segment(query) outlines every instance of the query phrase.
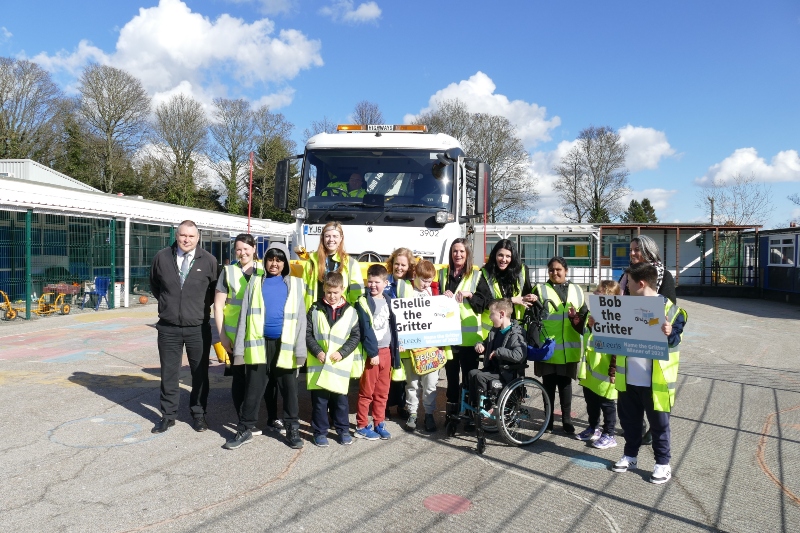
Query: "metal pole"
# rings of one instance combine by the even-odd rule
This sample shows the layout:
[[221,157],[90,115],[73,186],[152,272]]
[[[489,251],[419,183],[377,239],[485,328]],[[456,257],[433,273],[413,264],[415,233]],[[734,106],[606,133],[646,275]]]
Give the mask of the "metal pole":
[[116,245],[116,218],[111,218],[109,225],[110,257],[110,282],[108,291],[111,295],[107,294],[107,299],[109,302],[109,309],[115,308],[115,284],[116,280],[115,273]]
[[124,297],[123,304],[125,308],[129,308],[130,266],[130,218],[126,216],[125,223],[124,250]]
[[25,277],[26,309],[26,319],[31,320],[32,290],[32,234],[31,230],[32,218],[32,209],[28,209],[26,212],[25,221]]
[[249,185],[248,208],[248,233],[250,233],[251,214],[252,208],[252,198],[253,176],[254,154],[251,150],[250,155],[250,178]]

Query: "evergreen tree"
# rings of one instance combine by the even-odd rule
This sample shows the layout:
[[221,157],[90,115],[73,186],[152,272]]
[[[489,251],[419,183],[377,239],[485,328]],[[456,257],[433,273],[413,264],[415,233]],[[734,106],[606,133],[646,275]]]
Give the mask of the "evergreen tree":
[[609,212],[606,208],[596,204],[592,206],[592,207],[589,213],[589,218],[586,222],[593,223],[611,223],[611,218]]
[[654,223],[658,222],[658,218],[653,207],[648,199],[644,198],[642,201],[641,206],[646,216],[648,222]]
[[[644,206],[634,199],[630,203],[627,210],[622,214],[621,219],[622,222],[633,223],[648,223],[648,216],[643,207]],[[646,199],[642,202],[647,201],[649,206],[649,201]]]

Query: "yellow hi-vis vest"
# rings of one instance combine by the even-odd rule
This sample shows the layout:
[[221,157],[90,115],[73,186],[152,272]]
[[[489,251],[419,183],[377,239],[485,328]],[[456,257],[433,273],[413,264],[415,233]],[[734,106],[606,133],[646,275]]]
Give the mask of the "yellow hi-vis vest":
[[611,361],[611,355],[595,351],[592,341],[593,337],[591,332],[584,334],[584,355],[579,370],[578,376],[580,385],[588,388],[598,395],[606,399],[615,400],[618,395],[617,390],[611,382],[608,373]]
[[[477,314],[472,308],[468,302],[463,302],[459,304],[462,334],[462,341],[460,346],[474,346],[483,340],[483,328],[480,320]],[[476,292],[479,279],[480,279],[480,271],[470,269],[468,278],[466,271],[455,291],[467,291],[473,294]],[[440,294],[444,294],[447,283],[449,271],[449,266],[443,266],[439,272],[439,282]]]
[[[342,272],[345,290],[343,295],[345,299],[350,305],[354,305],[357,300],[364,292],[364,283],[360,267],[358,263],[354,258],[347,256],[343,263],[337,252],[335,260],[343,264]],[[310,309],[311,305],[319,299],[321,295],[318,292],[319,281],[318,276],[318,254],[315,252],[309,254],[308,260],[304,263],[302,279],[306,283],[305,306],[306,310]]]
[[[297,335],[297,311],[302,303],[305,290],[303,280],[288,275],[289,285],[289,293],[286,298],[286,302],[283,307],[283,325],[281,329],[281,346],[275,366],[286,369],[297,368],[297,359],[294,354],[295,342]],[[264,293],[260,290],[263,278],[260,276],[253,281],[253,296],[250,301],[251,311],[248,317],[244,345],[246,363],[247,361],[248,345],[252,351],[259,346],[263,353],[258,359],[266,363],[266,355],[264,339]],[[258,315],[251,310],[259,309]],[[305,342],[305,332],[303,332],[303,342]]]
[[[347,394],[349,386],[351,368],[353,361],[352,354],[336,363],[332,363],[326,358],[326,364],[321,363],[315,354],[309,354],[307,361],[307,390],[322,389],[341,394]],[[315,307],[310,317],[312,324],[314,337],[327,355],[339,350],[347,340],[351,330],[358,321],[357,311],[350,305],[344,311],[341,316],[331,327],[328,322],[325,312]]]
[[411,296],[413,292],[413,286],[411,281],[402,279],[398,279],[400,280],[396,280],[396,293],[398,298],[406,298]]
[[[486,339],[493,326],[489,316],[490,312],[488,304],[481,315],[482,334],[481,341]],[[498,299],[504,298],[499,285],[495,279],[490,280],[489,276],[485,269],[481,269],[481,274],[493,290],[493,298]],[[522,265],[519,276],[519,293],[512,294],[515,297],[520,296],[527,278],[527,269],[525,265]],[[518,322],[523,318],[526,307],[523,305],[518,305],[514,304],[514,317]]]
[[[329,183],[326,188],[337,189],[342,191],[342,196],[358,198],[363,198],[366,194],[366,190],[362,188],[354,190],[349,190],[349,181],[338,181]],[[335,197],[338,196],[334,193],[330,193],[327,191],[323,190],[320,196],[331,196]]]
[[[669,357],[668,361],[660,360],[653,360],[651,379],[652,396],[655,411],[670,412],[675,400],[675,391],[678,373],[680,351],[678,345],[669,349]],[[616,389],[620,392],[626,391],[626,376],[627,356],[617,356],[617,370],[615,383]],[[670,300],[665,298],[665,314],[668,321],[673,325],[679,313],[683,315],[684,321],[688,321],[688,316],[685,310],[674,304]]]
[[553,337],[556,344],[552,358],[547,362],[553,364],[564,364],[580,361],[582,350],[582,335],[574,329],[568,317],[570,305],[578,311],[584,304],[584,294],[578,285],[572,283],[568,284],[567,302],[562,302],[556,290],[548,284],[543,284],[537,284],[534,290],[542,303],[549,299],[557,306],[555,311],[549,304],[545,304],[546,317],[543,321],[542,328],[542,342],[548,337]]
[[[240,265],[229,265],[224,267],[228,291],[226,301],[223,310],[223,331],[232,343],[235,341],[240,313],[244,295],[247,289],[248,284]],[[259,276],[263,275],[263,266],[256,260],[253,267],[252,275]]]

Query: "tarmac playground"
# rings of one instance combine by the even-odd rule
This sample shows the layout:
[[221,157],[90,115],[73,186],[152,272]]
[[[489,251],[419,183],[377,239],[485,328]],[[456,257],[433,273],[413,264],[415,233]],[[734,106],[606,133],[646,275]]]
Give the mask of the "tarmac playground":
[[[652,450],[642,448],[638,470],[622,474],[610,472],[610,465],[622,455],[622,445],[600,452],[561,432],[558,415],[555,432],[524,448],[514,448],[491,436],[484,456],[475,454],[475,435],[461,432],[448,440],[444,430],[444,372],[439,383],[438,433],[406,433],[394,418],[387,423],[392,440],[315,448],[310,442],[310,401],[301,385],[301,435],[306,441],[303,450],[292,450],[272,432],[235,451],[223,450],[222,445],[234,432],[236,418],[229,393],[230,382],[216,361],[210,370],[209,431],[196,434],[188,424],[188,366],[177,425],[162,435],[149,432],[159,417],[159,367],[153,305],[0,323],[0,531],[119,531],[554,531],[577,532],[700,531],[763,532],[800,530],[800,306],[757,300],[685,297],[679,301],[690,315],[683,341],[676,405],[672,415],[672,481],[658,486],[648,482],[653,465]],[[573,408],[578,432],[587,426],[581,388],[575,383]],[[355,403],[355,386],[351,391],[351,414]],[[266,423],[263,407],[260,426]]]

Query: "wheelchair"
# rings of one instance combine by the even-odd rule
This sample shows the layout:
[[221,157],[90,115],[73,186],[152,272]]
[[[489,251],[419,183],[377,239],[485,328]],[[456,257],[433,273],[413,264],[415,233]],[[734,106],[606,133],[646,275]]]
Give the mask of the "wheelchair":
[[481,395],[476,407],[471,404],[468,391],[462,388],[460,412],[454,415],[449,415],[446,427],[448,437],[453,437],[461,420],[473,419],[476,427],[477,435],[477,454],[484,454],[486,447],[485,433],[498,432],[507,443],[514,446],[526,446],[538,440],[544,433],[552,416],[552,406],[544,388],[538,380],[523,375],[528,365],[526,361],[517,365],[505,365],[501,368],[505,371],[516,371],[519,376],[505,385],[498,379],[492,380],[486,393]]

